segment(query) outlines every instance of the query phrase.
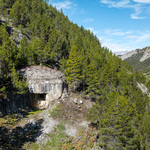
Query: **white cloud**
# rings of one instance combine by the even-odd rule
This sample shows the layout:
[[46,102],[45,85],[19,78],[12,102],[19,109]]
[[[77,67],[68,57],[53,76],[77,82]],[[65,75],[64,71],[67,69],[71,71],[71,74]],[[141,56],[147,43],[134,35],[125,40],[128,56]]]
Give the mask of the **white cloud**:
[[99,37],[100,41],[102,45],[103,46],[107,47],[114,52],[119,51],[128,51],[132,50],[137,49],[137,45],[139,46],[138,48],[142,48],[150,45],[149,40],[150,42],[150,31],[132,30],[127,31],[123,31],[120,29],[107,29],[101,37]]
[[128,35],[125,37],[131,39],[135,39],[139,38],[139,36],[133,35]]
[[85,29],[89,30],[95,34],[95,35],[99,33],[99,31],[97,31],[92,27],[88,27]]
[[131,14],[131,18],[134,19],[144,19],[146,17],[140,17],[139,15],[142,13],[143,9],[142,7],[138,5],[137,7],[137,5],[133,5],[133,7],[135,11],[135,13],[133,14]]
[[92,31],[95,29],[92,27],[88,27],[85,29]]
[[135,14],[131,14],[131,18],[134,19],[145,19],[145,17],[140,17]]
[[65,2],[53,3],[52,4],[53,6],[57,6],[55,7],[60,10],[61,8],[64,9],[71,9],[73,4],[71,1],[63,1]]
[[134,2],[143,3],[150,3],[150,0],[133,0]]
[[122,7],[123,8],[127,6],[129,4],[130,0],[122,0],[118,2],[117,2],[110,0],[100,0],[100,3],[106,4],[110,7],[114,7],[118,8]]
[[99,37],[99,39],[101,43],[102,46],[105,47],[110,48],[108,49],[114,52],[125,51],[126,51],[130,49],[132,47],[127,46],[129,45],[121,44],[117,43],[117,41],[114,42],[112,39],[108,39],[104,37]]
[[94,22],[94,19],[90,18],[88,18],[82,21],[85,23]]
[[128,31],[124,32],[119,29],[114,29],[116,30],[111,29],[107,29],[106,28],[105,33],[108,34],[114,35],[121,36],[127,35],[132,33],[132,31]]
[[52,2],[53,3],[51,3],[53,7],[55,7],[59,10],[61,10],[62,9],[65,15],[66,14],[70,17],[72,15],[80,15],[84,13],[85,12],[84,9],[80,9],[79,11],[79,8],[76,2],[75,1],[75,0],[70,1],[72,0],[61,0],[61,2],[60,2],[55,3],[54,1],[56,0],[51,0]]
[[116,2],[111,0],[100,0],[100,3],[108,5],[108,7],[121,8],[129,9],[133,9],[134,11],[133,15],[132,13],[131,15],[131,19],[143,19],[146,17],[142,17],[140,16],[143,12],[147,6],[143,5],[146,4],[150,4],[150,0],[132,0],[137,3],[132,3],[131,0],[120,0]]
[[[147,41],[148,39],[150,42],[150,31],[133,30],[125,31],[120,30],[122,29],[118,29],[112,30],[114,29],[107,29],[105,32],[105,34],[109,34],[111,38],[112,37],[114,36],[120,38],[120,36],[124,39],[130,39],[130,40],[131,42],[129,43],[133,43],[137,44],[135,43],[141,42],[145,40]],[[133,40],[132,42],[131,40],[132,38]]]
[[77,14],[76,15],[80,13],[78,12],[82,13],[82,9],[81,11],[78,11],[77,5],[78,6],[74,1],[68,0],[63,0],[60,2],[55,3],[54,0],[50,0],[53,2],[51,3],[53,7],[55,7],[59,10],[61,10],[62,9],[65,15],[66,13],[69,18],[71,15]]
[[130,39],[130,43],[133,44],[139,44],[140,46],[140,42],[142,45],[142,43],[146,41],[146,42],[149,41],[150,41],[150,31],[144,31],[137,30],[133,31],[129,31],[132,32],[124,37],[126,39]]
[[149,40],[150,42],[150,31],[146,31],[148,32],[144,32],[139,35],[138,38],[137,37],[135,43],[145,42],[145,41]]
[[79,11],[82,13],[85,13],[84,9],[83,9]]

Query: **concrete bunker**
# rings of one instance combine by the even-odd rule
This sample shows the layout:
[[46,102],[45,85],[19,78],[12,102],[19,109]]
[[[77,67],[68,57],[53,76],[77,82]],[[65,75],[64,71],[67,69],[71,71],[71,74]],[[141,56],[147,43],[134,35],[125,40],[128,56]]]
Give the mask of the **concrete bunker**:
[[49,106],[50,106],[51,101],[55,100],[60,98],[67,97],[67,87],[65,82],[65,77],[63,73],[47,67],[37,66],[31,66],[20,70],[19,74],[23,76],[27,79],[30,95],[31,99],[31,103],[32,107],[34,107],[38,109],[43,109],[48,107]]

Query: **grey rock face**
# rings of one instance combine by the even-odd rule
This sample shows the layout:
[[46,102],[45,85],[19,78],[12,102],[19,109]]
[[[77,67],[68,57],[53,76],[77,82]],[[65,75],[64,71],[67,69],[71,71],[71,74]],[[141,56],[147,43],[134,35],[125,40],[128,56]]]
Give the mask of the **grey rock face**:
[[143,84],[141,83],[137,83],[137,85],[141,90],[143,94],[145,94],[149,95],[147,87]]
[[140,59],[141,62],[144,61],[150,57],[150,47],[148,47],[141,49],[137,49],[124,54],[120,56],[119,57],[123,60],[127,59],[135,55],[135,56],[141,53],[145,53],[144,54]]
[[19,30],[17,33],[16,31],[16,36],[13,37],[14,43],[15,41],[16,46],[19,46],[20,42],[24,36]]
[[1,100],[0,98],[0,117],[4,116],[4,115],[13,113],[17,113],[21,110],[26,110],[28,111],[31,107],[31,101],[29,95],[29,93],[25,93],[27,94],[21,94],[23,95],[17,94],[8,94],[6,99],[2,98]]
[[133,55],[137,54],[137,51],[135,50],[130,52],[129,52],[121,56],[121,59],[124,60],[132,56]]
[[144,55],[141,57],[140,61],[142,62],[149,58],[150,58],[150,47],[147,47],[145,53],[144,51]]
[[16,46],[19,46],[20,42],[25,35],[29,40],[29,36],[28,38],[29,35],[25,34],[23,34],[21,30],[16,29],[13,25],[14,24],[10,22],[12,22],[11,19],[10,19],[7,17],[1,16],[0,14],[1,22],[4,23],[2,24],[7,23],[7,33],[10,35],[14,42]]

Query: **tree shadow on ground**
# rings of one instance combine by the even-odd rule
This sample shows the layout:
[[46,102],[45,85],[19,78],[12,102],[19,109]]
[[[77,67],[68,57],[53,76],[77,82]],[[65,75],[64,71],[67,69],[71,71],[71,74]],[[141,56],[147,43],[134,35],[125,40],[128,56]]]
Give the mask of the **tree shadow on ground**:
[[37,137],[39,137],[42,133],[42,127],[43,119],[41,119],[37,120],[37,121],[33,123],[29,123],[27,124],[23,127],[19,126],[11,130],[5,127],[0,127],[0,150],[23,150],[23,145],[27,142],[35,142]]

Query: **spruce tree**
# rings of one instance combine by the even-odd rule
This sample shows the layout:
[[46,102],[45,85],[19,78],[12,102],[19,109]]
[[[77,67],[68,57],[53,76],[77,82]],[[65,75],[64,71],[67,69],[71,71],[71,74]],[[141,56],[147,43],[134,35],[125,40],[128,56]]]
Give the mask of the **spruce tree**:
[[82,78],[81,73],[79,60],[80,58],[77,51],[77,47],[74,45],[73,45],[70,52],[68,61],[67,65],[67,69],[66,69],[65,73],[67,77],[66,76],[67,84],[68,82],[70,88],[75,92],[75,91],[79,85],[81,81]]
[[[100,131],[101,134],[99,139],[98,141],[98,145],[105,149],[141,149],[140,144],[140,140],[138,137],[139,133],[138,132],[137,133],[138,129],[139,116],[136,110],[136,106],[130,102],[130,100],[123,97],[124,96],[119,96],[115,95],[117,96],[111,98],[112,100],[111,104],[103,106],[104,107],[98,107],[100,108],[99,113],[99,120],[98,127]],[[115,98],[116,100],[114,101],[113,99]]]
[[20,66],[24,66],[28,64],[28,52],[29,54],[28,49],[28,42],[26,37],[24,36],[21,41],[19,47],[17,55],[17,65]]
[[86,76],[85,81],[86,79],[86,83],[88,86],[86,91],[91,97],[92,98],[97,98],[98,90],[98,70],[96,70],[96,65],[95,64],[91,62],[86,68]]

